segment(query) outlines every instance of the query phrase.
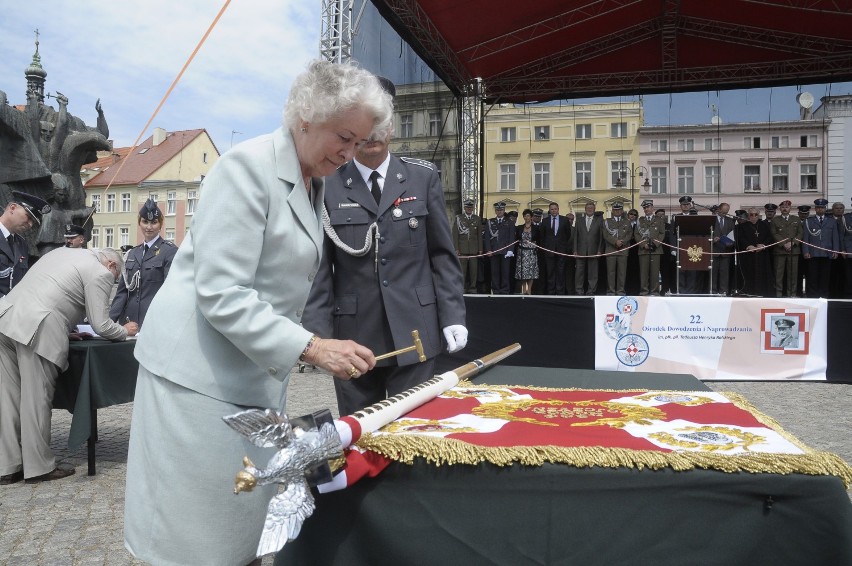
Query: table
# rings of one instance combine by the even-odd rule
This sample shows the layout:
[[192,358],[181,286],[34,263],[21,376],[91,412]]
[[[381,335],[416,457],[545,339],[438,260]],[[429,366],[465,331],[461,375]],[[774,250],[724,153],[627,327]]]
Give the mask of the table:
[[[316,512],[306,521],[298,538],[285,546],[275,559],[275,565],[447,564],[519,566],[549,564],[699,564],[705,565],[852,564],[852,506],[840,478],[825,476],[730,473],[708,470],[690,471],[584,468],[561,465],[499,467],[494,465],[437,467],[418,460],[413,466],[394,463],[374,479],[365,479],[346,490],[318,496]],[[474,380],[478,383],[517,384],[521,376],[527,385],[611,389],[709,390],[694,377],[496,366]]]
[[133,355],[135,340],[113,342],[101,339],[70,341],[68,368],[58,376],[53,403],[53,409],[65,409],[73,414],[68,443],[69,450],[75,450],[88,440],[88,475],[95,475],[95,444],[97,440],[97,409],[133,401],[138,369],[138,364]]

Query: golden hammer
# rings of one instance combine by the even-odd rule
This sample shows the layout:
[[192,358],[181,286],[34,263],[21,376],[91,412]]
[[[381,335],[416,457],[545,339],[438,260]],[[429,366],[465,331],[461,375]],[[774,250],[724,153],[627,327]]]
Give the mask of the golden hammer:
[[376,361],[377,361],[395,356],[414,350],[416,350],[418,354],[419,362],[425,362],[427,358],[426,358],[421,340],[419,336],[419,331],[415,329],[411,331],[413,341],[413,345],[408,347],[393,351],[376,357]]

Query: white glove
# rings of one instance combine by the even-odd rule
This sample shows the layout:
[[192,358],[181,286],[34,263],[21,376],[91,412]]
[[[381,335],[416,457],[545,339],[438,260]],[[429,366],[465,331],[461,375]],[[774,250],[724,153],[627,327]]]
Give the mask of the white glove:
[[509,258],[514,257],[514,253],[511,251],[507,251],[505,255],[505,258]]
[[448,353],[453,353],[459,351],[465,347],[467,342],[468,332],[465,326],[461,325],[451,325],[443,328],[443,333],[448,346],[447,347]]
[[671,253],[671,255],[675,257],[677,256],[677,252],[676,250],[672,250]]

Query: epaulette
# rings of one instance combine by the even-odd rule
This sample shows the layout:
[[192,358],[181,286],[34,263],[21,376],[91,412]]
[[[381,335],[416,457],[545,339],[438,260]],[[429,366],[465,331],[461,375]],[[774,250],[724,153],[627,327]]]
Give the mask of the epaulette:
[[175,247],[176,247],[176,244],[175,244],[171,241],[161,238],[162,243]]
[[407,163],[409,163],[433,170],[435,170],[435,165],[428,161],[422,159],[407,157],[400,157],[401,160]]

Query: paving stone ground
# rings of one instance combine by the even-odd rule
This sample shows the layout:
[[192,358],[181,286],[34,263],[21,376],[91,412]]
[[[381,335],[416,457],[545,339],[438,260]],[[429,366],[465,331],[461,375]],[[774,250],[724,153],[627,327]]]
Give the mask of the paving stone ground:
[[[53,411],[53,448],[61,463],[75,466],[77,474],[64,480],[32,485],[21,483],[0,487],[0,564],[26,566],[99,565],[110,566],[138,564],[124,548],[122,535],[127,451],[132,403],[103,409],[98,412],[99,430],[97,476],[87,476],[86,447],[72,453],[66,448],[71,415],[64,411]],[[852,385],[820,383],[731,382],[710,384],[715,391],[734,391],[744,396],[761,411],[775,418],[785,429],[812,448],[833,452],[852,464]],[[293,372],[289,396],[289,410],[291,415],[300,415],[335,405],[331,378],[310,368],[303,373]],[[264,565],[272,564],[272,559],[266,558]]]

